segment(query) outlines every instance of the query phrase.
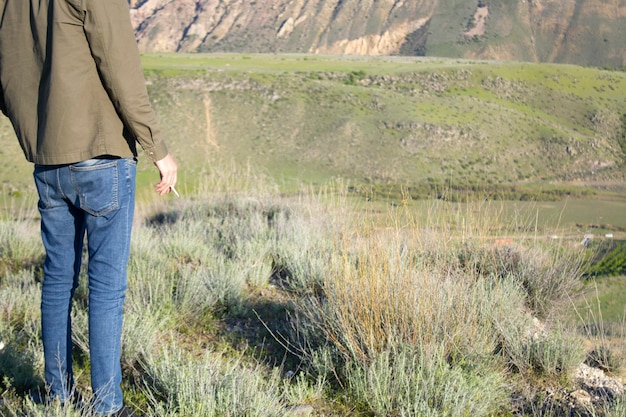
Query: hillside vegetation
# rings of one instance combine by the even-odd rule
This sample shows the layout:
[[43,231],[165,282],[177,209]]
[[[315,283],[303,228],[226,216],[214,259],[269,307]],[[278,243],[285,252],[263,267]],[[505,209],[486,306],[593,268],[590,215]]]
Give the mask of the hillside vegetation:
[[[399,193],[399,187],[413,197],[431,197],[443,189],[488,192],[499,198],[558,199],[565,195],[586,195],[600,189],[623,190],[626,141],[626,73],[563,65],[406,58],[347,58],[298,55],[171,55],[144,55],[149,92],[170,147],[183,164],[182,181],[193,190],[197,173],[210,168],[213,160],[249,162],[252,168],[274,177],[286,189],[300,182],[322,183],[337,176],[351,180],[353,189],[366,193]],[[7,188],[19,192],[31,184],[29,165],[24,162],[7,119],[0,120],[0,139],[5,162],[0,171]]]
[[[443,188],[492,192],[503,198],[559,198],[566,194],[581,195],[600,188],[623,190],[626,138],[626,73],[564,65],[397,58],[347,58],[292,55],[171,55],[144,55],[150,96],[160,119],[164,136],[183,165],[182,180],[193,189],[195,173],[207,169],[215,159],[247,162],[285,184],[302,181],[321,183],[338,176],[352,180],[355,188],[386,194],[401,186],[413,197],[429,197]],[[7,187],[18,192],[31,184],[30,167],[24,162],[7,119],[1,118],[0,135],[4,160],[0,173]]]
[[140,46],[145,52],[191,52],[304,53],[355,55],[402,55],[565,63],[589,66],[626,66],[624,47],[626,40],[626,3],[622,0],[528,0],[264,0],[260,1],[188,0],[129,0],[133,21]]
[[[560,65],[390,58],[351,58],[251,55],[147,55],[144,60],[150,84],[150,92],[167,138],[192,168],[215,158],[248,162],[280,180],[324,181],[335,176],[352,179],[357,187],[371,188],[402,185],[417,197],[432,196],[433,191],[441,188],[478,189],[519,196],[538,185],[545,192],[556,186],[595,185],[618,189],[624,180],[626,121],[626,73]],[[569,187],[565,192],[580,193],[584,187]]]
[[[522,213],[512,222],[502,219],[499,203],[483,202],[460,207],[439,199],[418,213],[408,206],[397,206],[377,214],[365,201],[356,205],[339,184],[320,190],[303,190],[297,197],[281,196],[276,185],[241,167],[220,166],[203,175],[200,191],[183,199],[163,198],[139,205],[132,243],[124,326],[122,358],[126,404],[148,417],[212,417],[235,416],[266,417],[330,416],[483,417],[623,417],[626,410],[625,387],[614,378],[623,374],[625,359],[624,325],[619,316],[603,322],[593,293],[571,324],[571,298],[582,285],[581,274],[590,249],[564,241],[547,240],[537,236],[532,216]],[[73,308],[75,375],[78,390],[86,401],[75,405],[41,404],[44,394],[39,305],[43,254],[33,207],[17,216],[0,216],[0,415],[10,417],[91,417],[87,320],[87,278],[83,272]],[[497,235],[519,235],[515,241],[501,241]]]

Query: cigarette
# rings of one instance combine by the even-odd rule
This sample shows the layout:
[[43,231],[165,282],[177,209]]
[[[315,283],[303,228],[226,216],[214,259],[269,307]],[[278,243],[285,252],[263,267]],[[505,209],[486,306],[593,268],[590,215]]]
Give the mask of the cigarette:
[[173,192],[176,197],[180,197],[179,193],[177,191],[174,186],[170,186],[171,191]]

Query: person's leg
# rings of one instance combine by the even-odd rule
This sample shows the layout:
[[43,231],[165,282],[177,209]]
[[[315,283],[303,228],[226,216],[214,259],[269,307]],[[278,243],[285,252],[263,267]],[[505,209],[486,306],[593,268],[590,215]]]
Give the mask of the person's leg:
[[130,249],[130,240],[134,209],[136,163],[134,159],[124,159],[110,160],[105,159],[88,161],[70,166],[72,180],[79,192],[80,207],[85,213],[85,218],[89,259],[88,269],[89,279],[89,331],[91,366],[91,382],[94,394],[94,407],[96,412],[105,415],[119,410],[123,404],[121,385],[121,348],[122,312],[127,284],[127,266]]
[[42,288],[41,310],[42,338],[44,350],[44,373],[50,396],[64,402],[68,401],[72,393],[73,387],[71,326],[71,310],[72,298],[78,283],[84,233],[82,212],[78,210],[66,199],[61,186],[67,176],[67,167],[46,167],[36,166],[34,174],[35,182],[39,195],[38,207],[41,215],[41,233],[46,255]]

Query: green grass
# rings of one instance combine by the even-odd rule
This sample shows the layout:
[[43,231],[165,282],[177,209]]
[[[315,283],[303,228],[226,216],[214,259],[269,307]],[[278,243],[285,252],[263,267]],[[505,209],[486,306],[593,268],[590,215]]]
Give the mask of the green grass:
[[594,280],[587,284],[584,293],[587,299],[597,306],[601,311],[603,321],[607,323],[612,323],[611,326],[619,327],[624,320],[626,315],[624,300],[626,300],[626,278],[623,274],[619,276],[604,277]]
[[174,54],[162,53],[158,54],[143,54],[142,62],[147,72],[154,71],[171,71],[164,75],[176,74],[181,75],[193,70],[199,72],[217,70],[236,73],[241,71],[279,73],[314,73],[363,71],[368,74],[381,74],[406,72],[416,70],[426,70],[443,67],[455,67],[464,61],[435,58],[425,58],[417,59],[409,57],[352,57],[324,55],[290,54],[271,55],[267,54],[225,54],[221,53],[209,54]]

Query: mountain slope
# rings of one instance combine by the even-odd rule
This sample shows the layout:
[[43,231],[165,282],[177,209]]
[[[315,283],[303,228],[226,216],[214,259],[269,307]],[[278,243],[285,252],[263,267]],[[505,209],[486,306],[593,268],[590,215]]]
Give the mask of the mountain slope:
[[626,0],[499,0],[260,0],[254,1],[232,0],[130,0],[131,15],[141,50],[148,52],[285,52],[358,55],[422,55],[484,59],[569,63],[600,66],[626,66]]

